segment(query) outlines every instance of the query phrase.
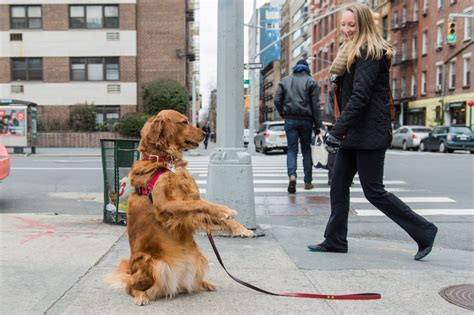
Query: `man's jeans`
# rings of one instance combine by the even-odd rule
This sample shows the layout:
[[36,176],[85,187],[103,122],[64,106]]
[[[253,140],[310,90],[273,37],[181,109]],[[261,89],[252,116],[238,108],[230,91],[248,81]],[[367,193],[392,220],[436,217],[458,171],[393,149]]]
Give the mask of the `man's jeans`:
[[287,157],[287,162],[288,176],[296,176],[297,166],[298,142],[300,142],[303,156],[304,180],[305,183],[312,183],[312,169],[311,146],[311,140],[313,129],[313,121],[305,120],[285,119],[285,130],[288,144]]

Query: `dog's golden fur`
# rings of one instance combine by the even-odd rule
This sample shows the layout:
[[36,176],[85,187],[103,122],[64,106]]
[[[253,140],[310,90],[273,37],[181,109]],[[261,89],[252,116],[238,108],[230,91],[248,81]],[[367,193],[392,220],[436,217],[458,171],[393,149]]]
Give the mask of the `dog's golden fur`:
[[[233,219],[237,213],[225,206],[201,200],[199,189],[191,174],[186,169],[187,162],[182,159],[182,150],[197,147],[204,137],[203,132],[189,123],[186,117],[173,110],[164,110],[148,120],[141,131],[140,152],[150,155],[169,156],[176,167],[176,172],[166,172],[160,176],[151,193],[153,202],[148,197],[132,193],[128,201],[127,218],[127,228],[131,253],[130,259],[122,261],[108,280],[122,285],[127,293],[134,297],[135,304],[140,305],[148,304],[150,300],[161,297],[171,297],[179,293],[188,293],[203,290],[215,290],[215,285],[203,279],[209,263],[195,243],[193,236],[196,231],[212,232],[220,231],[245,237],[253,236],[252,232]],[[142,160],[135,162],[130,172],[131,182],[134,187],[146,187],[157,170],[166,166],[162,163]]]

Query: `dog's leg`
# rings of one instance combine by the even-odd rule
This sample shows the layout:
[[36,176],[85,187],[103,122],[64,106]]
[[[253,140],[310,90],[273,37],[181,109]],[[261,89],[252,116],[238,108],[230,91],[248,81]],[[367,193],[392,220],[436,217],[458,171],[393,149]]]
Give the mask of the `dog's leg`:
[[226,226],[229,230],[231,234],[235,236],[248,237],[252,237],[254,236],[254,232],[246,228],[234,219],[230,219],[232,220],[223,221],[222,224]]
[[237,212],[225,206],[217,204],[203,200],[171,200],[163,202],[159,202],[155,203],[155,200],[160,200],[154,198],[154,203],[160,210],[164,212],[168,212],[172,214],[185,214],[191,212],[203,212],[213,216],[220,220],[228,220],[234,218],[237,214]]

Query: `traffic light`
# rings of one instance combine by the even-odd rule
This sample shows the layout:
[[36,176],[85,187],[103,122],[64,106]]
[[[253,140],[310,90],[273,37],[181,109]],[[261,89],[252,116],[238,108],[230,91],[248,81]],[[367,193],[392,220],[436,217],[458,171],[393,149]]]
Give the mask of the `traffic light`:
[[248,110],[249,108],[250,110],[250,95],[244,95],[244,108]]
[[456,24],[454,21],[450,21],[448,25],[447,36],[447,44],[456,42]]

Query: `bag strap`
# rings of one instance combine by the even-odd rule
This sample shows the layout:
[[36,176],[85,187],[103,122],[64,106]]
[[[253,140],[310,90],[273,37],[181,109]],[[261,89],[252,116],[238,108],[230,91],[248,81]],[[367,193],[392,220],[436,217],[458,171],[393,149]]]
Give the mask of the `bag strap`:
[[339,86],[336,84],[334,84],[333,92],[334,96],[333,95],[333,100],[334,116],[336,122],[340,116],[340,110],[338,98],[339,98]]

